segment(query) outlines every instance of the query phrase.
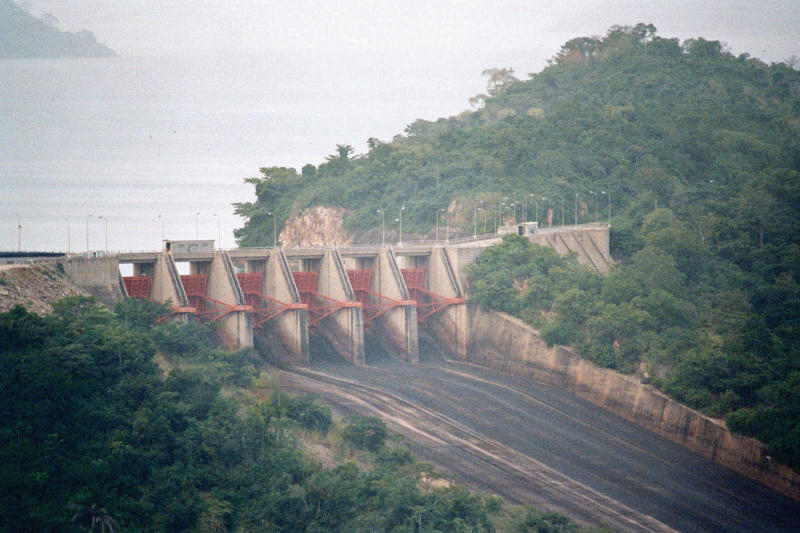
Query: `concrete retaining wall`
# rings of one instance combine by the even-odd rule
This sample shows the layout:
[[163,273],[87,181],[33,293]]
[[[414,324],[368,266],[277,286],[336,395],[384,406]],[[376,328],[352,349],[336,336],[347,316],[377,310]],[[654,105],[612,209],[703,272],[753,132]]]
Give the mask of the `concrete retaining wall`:
[[63,265],[65,274],[84,292],[97,298],[103,304],[112,309],[116,303],[124,299],[124,295],[121,286],[121,279],[118,258],[111,256],[103,257],[67,257],[59,259],[58,262]]
[[560,385],[576,395],[617,414],[710,459],[791,497],[800,500],[800,474],[785,466],[771,461],[760,441],[731,433],[722,421],[713,419],[676,402],[652,387],[641,383],[635,378],[601,368],[578,356],[566,347],[548,347],[537,331],[518,319],[499,313],[485,311],[471,304],[468,308],[471,326],[466,360],[479,365]]

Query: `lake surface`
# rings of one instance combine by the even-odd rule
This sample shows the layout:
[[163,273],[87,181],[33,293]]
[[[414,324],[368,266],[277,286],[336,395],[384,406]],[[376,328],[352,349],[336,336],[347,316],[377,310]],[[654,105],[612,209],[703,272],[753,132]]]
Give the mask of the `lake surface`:
[[434,120],[467,110],[469,97],[483,91],[482,69],[526,62],[523,53],[494,58],[465,52],[433,54],[423,59],[406,56],[275,52],[274,56],[240,54],[199,58],[166,58],[148,57],[59,60],[0,60],[0,250],[26,250],[75,252],[106,249],[106,225],[109,251],[161,249],[162,221],[166,239],[219,239],[224,248],[234,247],[233,229],[243,224],[233,213],[232,203],[254,201],[253,187],[243,183],[244,178],[259,175],[259,167],[318,164],[340,144],[352,144],[358,153],[365,153],[367,137],[389,140],[417,118]]

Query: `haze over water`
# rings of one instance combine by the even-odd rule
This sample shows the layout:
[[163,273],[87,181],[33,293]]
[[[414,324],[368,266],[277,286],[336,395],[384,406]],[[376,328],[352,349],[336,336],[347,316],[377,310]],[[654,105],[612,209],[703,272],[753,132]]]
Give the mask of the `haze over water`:
[[[261,166],[318,164],[340,144],[351,144],[364,153],[366,139],[372,136],[388,140],[417,118],[434,119],[468,109],[467,99],[482,90],[480,59],[457,58],[464,67],[444,78],[436,73],[442,64],[392,65],[386,58],[361,56],[309,57],[283,52],[276,56],[246,55],[167,59],[150,57],[99,59],[0,61],[2,115],[0,125],[5,133],[0,139],[0,173],[3,185],[0,250],[16,250],[18,236],[23,250],[86,251],[88,218],[89,249],[105,249],[105,221],[98,216],[108,217],[109,250],[160,249],[162,214],[166,239],[217,238],[220,232],[223,247],[234,247],[233,228],[241,225],[230,204],[254,199],[253,186],[242,183],[245,177],[258,175]],[[336,69],[348,68],[352,76],[344,80],[336,75]],[[16,214],[20,214],[21,234],[16,234]]]

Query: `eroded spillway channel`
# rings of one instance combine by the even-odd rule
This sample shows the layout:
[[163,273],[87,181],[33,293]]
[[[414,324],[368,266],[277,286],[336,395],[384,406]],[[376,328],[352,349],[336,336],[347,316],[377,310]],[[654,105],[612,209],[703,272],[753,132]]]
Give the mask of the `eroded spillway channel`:
[[510,503],[528,503],[563,513],[583,523],[603,523],[629,531],[798,531],[800,503],[778,494],[597,407],[549,385],[454,362],[430,361],[416,366],[384,359],[365,367],[321,363],[291,376],[293,390],[321,394],[341,414],[357,413],[383,417],[390,429],[403,434],[418,457],[450,472],[461,483],[501,495]]

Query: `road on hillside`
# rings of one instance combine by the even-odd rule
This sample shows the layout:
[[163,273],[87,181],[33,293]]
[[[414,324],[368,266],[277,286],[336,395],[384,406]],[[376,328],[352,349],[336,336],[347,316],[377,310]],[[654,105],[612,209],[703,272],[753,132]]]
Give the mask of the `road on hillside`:
[[461,363],[432,361],[413,366],[402,362],[382,360],[365,367],[316,362],[313,368],[291,371],[287,377],[292,391],[322,394],[338,413],[382,416],[390,430],[404,434],[417,457],[451,473],[457,482],[502,496],[508,503],[527,503],[564,514],[581,523],[596,525],[602,523],[628,531],[733,532],[800,532],[800,502],[789,499],[608,412],[551,386]]

